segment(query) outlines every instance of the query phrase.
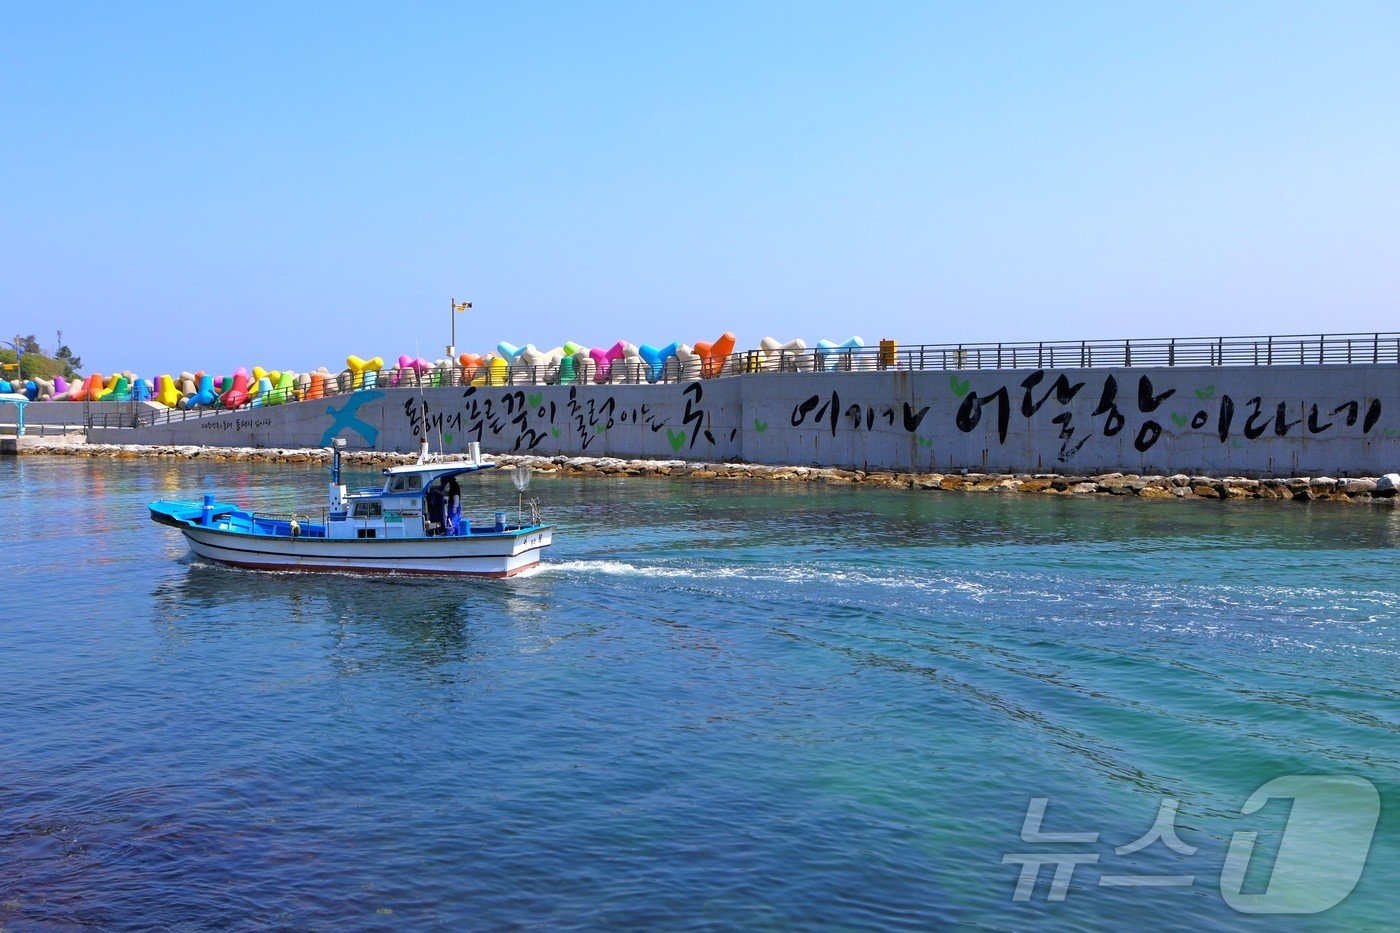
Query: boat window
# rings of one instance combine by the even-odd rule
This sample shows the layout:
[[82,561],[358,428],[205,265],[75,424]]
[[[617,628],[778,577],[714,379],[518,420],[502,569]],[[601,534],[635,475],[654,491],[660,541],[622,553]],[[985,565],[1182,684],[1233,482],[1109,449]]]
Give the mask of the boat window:
[[358,502],[353,505],[353,516],[359,518],[377,518],[382,516],[382,503],[375,501]]
[[415,492],[421,490],[421,476],[414,474],[393,476],[390,481],[389,491],[398,493],[405,492]]

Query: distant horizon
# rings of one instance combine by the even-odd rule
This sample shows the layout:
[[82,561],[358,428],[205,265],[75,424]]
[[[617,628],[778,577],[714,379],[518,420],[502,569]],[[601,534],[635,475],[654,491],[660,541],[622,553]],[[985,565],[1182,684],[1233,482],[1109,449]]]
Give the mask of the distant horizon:
[[730,330],[747,349],[764,337],[944,344],[1384,332],[1395,326],[1400,280],[1400,183],[1397,178],[1400,9],[1388,4],[1079,5],[766,3],[549,5],[518,8],[427,1],[407,9],[352,2],[329,8],[254,3],[226,9],[156,3],[124,7],[59,2],[12,8],[0,44],[0,165],[14,182],[0,224],[7,274],[0,279],[1,330],[50,341],[56,328],[92,373],[335,367],[347,354],[438,358],[448,341],[450,297],[476,303],[458,322],[458,351],[483,353],[501,341],[540,346],[712,340]]

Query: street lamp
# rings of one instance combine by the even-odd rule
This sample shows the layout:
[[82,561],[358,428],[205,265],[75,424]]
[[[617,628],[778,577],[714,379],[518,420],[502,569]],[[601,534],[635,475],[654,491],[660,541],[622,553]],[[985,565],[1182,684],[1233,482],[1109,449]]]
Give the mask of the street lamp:
[[472,303],[470,300],[459,303],[454,298],[450,299],[451,313],[451,338],[450,343],[446,348],[448,360],[455,360],[456,356],[455,326],[456,314],[472,308]]

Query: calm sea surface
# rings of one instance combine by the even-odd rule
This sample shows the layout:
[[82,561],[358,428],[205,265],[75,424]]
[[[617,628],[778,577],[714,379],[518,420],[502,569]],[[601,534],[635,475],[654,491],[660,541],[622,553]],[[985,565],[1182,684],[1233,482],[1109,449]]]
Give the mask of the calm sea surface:
[[[233,571],[193,563],[179,534],[147,520],[147,501],[219,490],[232,500],[280,508],[322,502],[323,470],[250,465],[23,458],[0,461],[5,610],[0,629],[0,926],[367,927],[926,927],[959,920],[989,927],[1384,928],[1400,913],[1400,511],[1388,507],[1022,498],[767,484],[536,478],[533,491],[559,532],[542,573],[515,581],[399,580]],[[1245,891],[1263,891],[1290,805],[1280,799],[1245,817],[1241,805],[1264,782],[1289,774],[1359,775],[1381,791],[1382,813],[1361,883],[1337,908],[1307,917],[1245,916],[1222,899],[1220,869],[1235,831],[1260,832]],[[1056,862],[1043,867],[1028,902],[1014,900],[1020,865],[1006,854],[1084,854],[1061,901],[1046,901]],[[1165,800],[1176,801],[1176,852],[1162,840],[1125,855],[1114,851],[1146,836]],[[1099,833],[1095,841],[1049,842],[1021,837],[1031,798],[1048,798],[1041,833]],[[485,505],[515,498],[505,475],[463,485]],[[1103,883],[1108,876],[1190,878],[1174,886]]]

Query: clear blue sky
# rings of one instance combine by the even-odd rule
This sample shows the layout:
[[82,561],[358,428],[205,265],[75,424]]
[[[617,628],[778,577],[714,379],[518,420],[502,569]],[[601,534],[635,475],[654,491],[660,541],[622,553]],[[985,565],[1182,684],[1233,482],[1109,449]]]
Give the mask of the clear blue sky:
[[37,333],[46,346],[58,327],[93,370],[340,366],[346,354],[440,353],[447,337],[449,297],[472,297],[477,310],[459,318],[459,348],[485,350],[501,339],[534,344],[696,341],[733,329],[742,348],[765,336],[922,342],[1394,329],[1400,281],[1400,5],[1393,3],[573,3],[78,3],[5,1],[0,6],[0,333]]

